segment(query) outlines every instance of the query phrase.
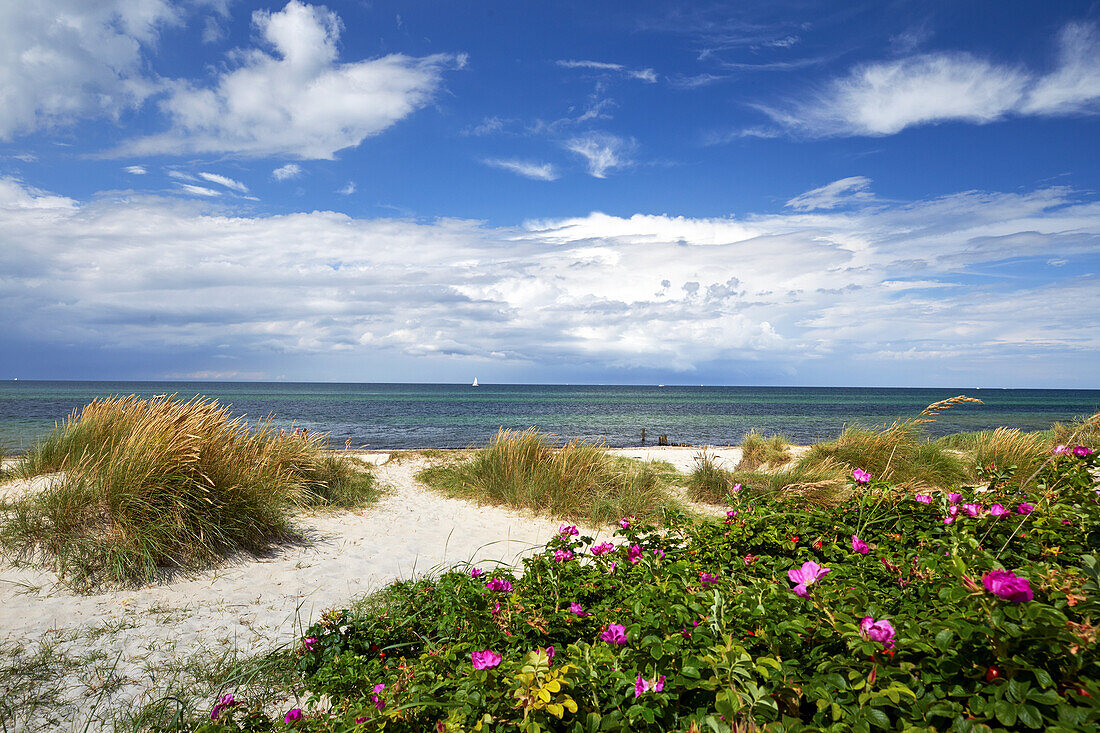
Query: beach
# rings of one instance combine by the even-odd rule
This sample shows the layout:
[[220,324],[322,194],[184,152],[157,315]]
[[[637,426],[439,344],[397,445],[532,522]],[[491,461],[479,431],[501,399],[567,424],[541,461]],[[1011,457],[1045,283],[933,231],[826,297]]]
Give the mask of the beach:
[[[409,579],[456,565],[491,568],[500,564],[513,566],[556,534],[560,521],[502,507],[482,505],[439,495],[415,480],[416,472],[451,452],[438,453],[431,460],[414,451],[353,453],[371,464],[384,493],[378,503],[358,511],[300,513],[295,519],[303,541],[276,546],[264,557],[241,556],[206,571],[175,575],[142,587],[80,595],[59,584],[53,571],[0,564],[0,642],[7,647],[49,645],[72,666],[64,681],[65,704],[59,708],[56,730],[109,730],[110,715],[156,697],[165,681],[182,661],[225,655],[244,658],[293,643],[327,609],[340,608],[397,580]],[[691,471],[699,448],[651,447],[611,450],[615,454],[643,460],[665,460],[683,474]],[[732,468],[741,457],[739,447],[709,449],[720,463]],[[14,481],[0,487],[7,495],[44,486],[41,476],[29,485]],[[581,531],[597,539],[610,533],[609,528],[580,527]]]

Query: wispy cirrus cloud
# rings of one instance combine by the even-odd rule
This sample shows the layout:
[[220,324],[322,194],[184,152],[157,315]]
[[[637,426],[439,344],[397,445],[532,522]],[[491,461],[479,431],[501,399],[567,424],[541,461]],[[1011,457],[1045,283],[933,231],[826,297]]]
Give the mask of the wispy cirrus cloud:
[[927,53],[888,61],[859,64],[844,77],[836,78],[800,102],[784,105],[758,105],[761,110],[789,132],[813,137],[893,135],[909,127],[953,121],[986,124],[1014,115],[1100,114],[1100,44],[1095,25],[1078,23],[1067,25],[1060,34],[1057,64],[1052,71],[1041,73],[1015,65],[1007,65],[964,52]]
[[655,70],[651,68],[643,68],[639,69],[626,67],[622,64],[588,60],[559,60],[555,63],[560,67],[568,69],[580,69],[599,72],[611,72],[649,83],[655,83],[659,80]]
[[606,178],[608,173],[633,165],[632,155],[637,146],[633,140],[602,132],[593,132],[571,138],[564,143],[564,148],[586,159],[588,174],[597,178]]
[[803,193],[787,201],[786,206],[798,211],[808,211],[826,209],[833,209],[844,205],[863,204],[874,200],[874,196],[870,190],[871,179],[861,176],[854,176],[835,181],[826,185]]
[[272,176],[275,180],[280,182],[292,179],[298,177],[303,174],[303,169],[298,164],[290,163],[272,170]]
[[208,181],[241,193],[249,193],[249,188],[241,182],[223,175],[206,172],[201,172],[197,175],[202,179]]
[[364,139],[380,133],[429,103],[440,87],[445,71],[464,67],[465,55],[439,54],[418,58],[395,54],[369,60],[344,63],[338,61],[338,43],[342,26],[340,18],[329,9],[292,0],[280,12],[255,11],[251,17],[257,32],[274,53],[255,49],[234,55],[241,64],[218,74],[211,86],[182,81],[173,82],[159,108],[172,124],[169,131],[130,141],[113,152],[117,155],[143,154],[222,153],[253,157],[279,155],[308,159],[330,159],[341,149],[359,145]]
[[544,181],[553,181],[559,179],[559,174],[553,165],[549,163],[541,163],[517,159],[500,159],[492,158],[483,160],[486,165],[508,171],[527,178]]

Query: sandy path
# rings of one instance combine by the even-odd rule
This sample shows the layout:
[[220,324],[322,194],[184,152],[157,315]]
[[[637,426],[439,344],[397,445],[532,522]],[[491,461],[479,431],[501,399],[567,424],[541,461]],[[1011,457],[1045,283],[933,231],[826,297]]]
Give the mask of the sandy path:
[[[57,585],[53,573],[0,566],[0,642],[6,645],[51,637],[65,639],[67,655],[118,659],[116,673],[127,680],[104,706],[112,708],[139,696],[154,684],[147,670],[216,646],[262,651],[293,638],[323,611],[396,581],[464,561],[513,563],[523,554],[544,543],[556,532],[559,523],[532,515],[438,496],[417,484],[413,475],[427,464],[424,458],[404,457],[375,468],[376,477],[389,491],[373,506],[360,512],[303,516],[298,523],[310,541],[306,546],[280,547],[266,558],[249,560],[142,588],[81,597]],[[74,731],[82,728],[82,714],[71,719]],[[76,707],[87,706],[86,699],[76,701]]]

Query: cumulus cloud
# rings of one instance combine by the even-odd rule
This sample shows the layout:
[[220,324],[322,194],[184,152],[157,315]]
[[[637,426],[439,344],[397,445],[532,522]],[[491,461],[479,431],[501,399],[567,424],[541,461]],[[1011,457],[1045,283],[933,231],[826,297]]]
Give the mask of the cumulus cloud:
[[290,163],[275,169],[272,173],[272,177],[277,181],[281,182],[287,180],[300,176],[303,172],[301,167],[295,163]]
[[[968,192],[928,200],[729,218],[591,214],[567,219],[532,220],[516,228],[493,228],[477,221],[364,219],[323,211],[282,215],[241,215],[166,198],[99,196],[82,203],[0,177],[0,308],[7,314],[0,335],[152,352],[191,347],[234,356],[242,369],[259,369],[272,354],[494,358],[498,363],[693,370],[701,364],[752,360],[781,364],[921,361],[931,369],[964,363],[982,371],[1040,353],[1050,360],[1098,358],[1100,344],[1100,284],[1086,264],[1100,253],[1100,200],[1057,187],[1026,193]],[[1033,279],[959,277],[1007,261],[1045,263],[1054,257],[1068,262]]]
[[341,149],[359,145],[366,138],[376,135],[429,103],[440,86],[444,71],[464,67],[464,55],[439,54],[418,58],[395,54],[363,61],[340,63],[337,50],[342,25],[338,16],[325,8],[292,0],[280,12],[257,11],[251,16],[257,33],[272,51],[253,49],[232,55],[240,64],[219,74],[208,86],[183,81],[175,82],[159,107],[172,124],[170,131],[132,141],[115,151],[120,154],[228,153],[243,156],[285,155],[302,159],[330,159]]
[[0,141],[45,128],[68,124],[82,117],[117,118],[123,111],[140,106],[157,88],[157,82],[142,70],[142,50],[154,44],[163,28],[180,22],[180,10],[167,0],[43,0],[32,2],[0,2]]
[[482,161],[487,165],[509,171],[521,176],[536,180],[553,181],[560,177],[552,164],[513,159],[487,159]]
[[844,205],[873,200],[874,196],[869,190],[871,179],[860,176],[855,176],[838,180],[821,187],[808,191],[787,201],[786,206],[801,211],[807,211],[819,209],[832,209]]
[[967,53],[927,53],[895,60],[857,65],[846,76],[833,80],[803,101],[786,105],[759,105],[760,109],[789,131],[813,137],[892,135],[912,126],[952,121],[986,124],[1014,115],[1094,114],[1100,111],[1100,46],[1095,25],[1070,23],[1061,33],[1057,66],[1045,74],[1017,66],[1008,66]]
[[608,172],[630,166],[633,162],[631,156],[635,147],[634,141],[606,133],[594,132],[572,138],[565,142],[564,148],[586,159],[589,176],[606,179]]

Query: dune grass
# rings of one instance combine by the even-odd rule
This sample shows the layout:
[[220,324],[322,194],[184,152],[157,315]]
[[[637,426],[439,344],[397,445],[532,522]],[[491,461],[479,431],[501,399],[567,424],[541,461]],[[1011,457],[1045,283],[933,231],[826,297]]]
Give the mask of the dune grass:
[[296,437],[271,428],[271,418],[251,426],[214,401],[195,398],[186,402],[165,395],[147,400],[131,397],[96,400],[73,414],[27,453],[15,470],[23,478],[48,475],[48,486],[10,504],[0,538],[6,552],[22,557],[42,552],[77,588],[105,583],[136,583],[152,581],[160,567],[199,569],[235,552],[262,552],[274,541],[293,536],[288,514],[293,507],[355,504],[372,498],[375,491],[370,477],[345,461],[323,453],[323,436]]
[[754,471],[764,466],[774,469],[787,464],[792,460],[789,441],[783,436],[779,434],[766,437],[753,428],[741,440],[742,457],[737,466],[738,470]]
[[522,432],[501,429],[487,447],[478,451],[468,460],[426,469],[416,477],[430,486],[450,495],[530,510],[537,513],[601,526],[627,515],[634,515],[643,521],[660,521],[664,510],[679,509],[666,490],[674,472],[668,464],[643,463],[610,455],[604,447],[574,440],[559,448],[554,447],[547,436],[532,428]]
[[742,496],[751,496],[781,501],[799,498],[817,505],[833,505],[843,500],[847,494],[845,490],[847,469],[830,458],[805,465],[798,461],[773,471],[738,469],[731,471],[717,467],[714,456],[703,451],[696,458],[696,467],[687,480],[688,495],[694,500],[716,504],[725,503],[732,498],[736,486],[741,485],[736,491]]

